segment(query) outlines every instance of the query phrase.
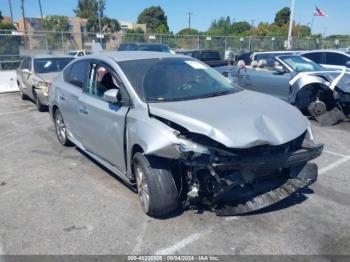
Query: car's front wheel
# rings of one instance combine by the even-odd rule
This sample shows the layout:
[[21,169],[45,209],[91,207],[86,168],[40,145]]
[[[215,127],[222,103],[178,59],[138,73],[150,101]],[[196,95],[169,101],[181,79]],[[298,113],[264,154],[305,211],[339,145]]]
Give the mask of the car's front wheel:
[[47,111],[45,110],[47,109],[46,106],[41,103],[40,99],[36,93],[34,91],[33,93],[34,97],[34,101],[38,111],[41,112]]
[[19,93],[22,100],[27,100],[28,97],[24,94],[22,89],[19,84],[19,82],[17,82],[19,90]]
[[159,217],[167,215],[174,211],[178,206],[179,201],[177,188],[171,172],[167,164],[163,159],[154,157],[147,157],[141,153],[136,153],[133,158],[133,169],[137,185],[138,193],[143,210],[147,214],[154,217]]
[[54,121],[56,134],[59,141],[62,145],[67,146],[71,145],[71,144],[70,140],[67,137],[67,133],[65,124],[61,113],[59,109],[56,109],[54,113]]

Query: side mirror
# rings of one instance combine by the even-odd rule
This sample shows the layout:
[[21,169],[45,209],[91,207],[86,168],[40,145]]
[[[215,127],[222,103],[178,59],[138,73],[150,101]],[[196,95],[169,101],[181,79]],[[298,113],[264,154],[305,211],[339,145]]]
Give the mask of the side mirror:
[[27,74],[31,74],[31,71],[28,69],[26,68],[21,70],[23,74],[24,73]]
[[117,103],[121,101],[119,91],[118,89],[111,89],[104,92],[104,99],[108,102],[113,103]]
[[347,61],[345,65],[346,68],[350,68],[350,61]]
[[285,73],[285,69],[284,71],[283,67],[279,66],[274,66],[274,68],[273,68],[275,72],[277,72],[279,74],[284,74]]

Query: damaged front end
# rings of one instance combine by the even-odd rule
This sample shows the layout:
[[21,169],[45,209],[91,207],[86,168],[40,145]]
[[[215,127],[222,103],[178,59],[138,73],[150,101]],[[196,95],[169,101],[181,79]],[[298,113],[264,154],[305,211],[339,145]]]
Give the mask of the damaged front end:
[[291,94],[289,98],[290,103],[298,107],[301,111],[310,115],[323,126],[333,125],[339,122],[341,122],[349,118],[350,112],[350,74],[345,71],[341,72],[337,71],[323,72],[307,72],[296,75],[290,82],[291,90]]
[[188,206],[195,204],[205,204],[214,209],[217,215],[234,215],[243,214],[258,210],[279,202],[298,190],[311,184],[317,179],[317,165],[307,163],[311,160],[317,158],[322,152],[323,144],[314,145],[311,132],[307,131],[292,141],[284,144],[275,146],[267,145],[261,145],[244,149],[235,149],[229,148],[203,135],[182,130],[176,134],[181,143],[174,145],[180,156],[178,160],[185,182],[183,186],[187,189],[184,194],[184,204]]

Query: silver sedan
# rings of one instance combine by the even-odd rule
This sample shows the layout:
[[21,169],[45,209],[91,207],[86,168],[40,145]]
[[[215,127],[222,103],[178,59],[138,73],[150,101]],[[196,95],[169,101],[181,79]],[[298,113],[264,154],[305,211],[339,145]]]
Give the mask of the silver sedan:
[[146,214],[157,217],[167,215],[178,208],[198,204],[205,204],[219,215],[240,214],[263,208],[285,198],[300,188],[307,186],[317,179],[317,166],[307,163],[321,154],[324,145],[314,144],[309,121],[294,107],[276,98],[235,87],[219,73],[199,61],[189,57],[163,53],[134,51],[102,53],[80,58],[72,62],[53,83],[49,98],[50,113],[53,118],[59,142],[63,145],[74,144],[137,189],[142,207]]
[[75,58],[64,56],[42,55],[35,55],[33,56],[25,56],[17,70],[17,82],[19,89],[21,97],[24,100],[28,98],[32,99],[35,103],[37,107],[38,111],[46,111],[48,104],[48,96],[50,84],[52,81],[66,65]]

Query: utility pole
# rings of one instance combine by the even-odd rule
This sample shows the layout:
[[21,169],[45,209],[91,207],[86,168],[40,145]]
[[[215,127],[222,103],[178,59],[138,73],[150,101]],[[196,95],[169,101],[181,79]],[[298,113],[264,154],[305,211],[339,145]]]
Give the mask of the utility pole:
[[26,49],[27,47],[27,40],[26,36],[27,32],[27,28],[25,16],[24,5],[24,0],[21,0],[21,4],[20,7],[22,12],[22,16],[24,27],[24,42]]
[[190,12],[189,12],[185,14],[189,15],[188,16],[188,27],[190,30],[191,26],[191,15],[194,13]]
[[100,4],[100,0],[97,0],[98,9],[99,25],[100,40],[101,46],[102,44],[102,32],[101,17],[101,11]]
[[292,0],[291,9],[290,19],[288,35],[287,45],[287,49],[292,49],[292,32],[294,19],[295,5],[295,0]]
[[41,19],[43,19],[43,13],[42,9],[41,0],[38,0],[39,6],[40,11]]
[[252,44],[253,36],[254,28],[254,24],[255,20],[253,18],[251,21],[251,34],[249,42],[249,51],[252,51]]
[[12,5],[11,0],[8,0],[10,12],[11,18],[11,22],[14,23],[13,16]]

